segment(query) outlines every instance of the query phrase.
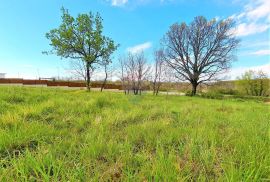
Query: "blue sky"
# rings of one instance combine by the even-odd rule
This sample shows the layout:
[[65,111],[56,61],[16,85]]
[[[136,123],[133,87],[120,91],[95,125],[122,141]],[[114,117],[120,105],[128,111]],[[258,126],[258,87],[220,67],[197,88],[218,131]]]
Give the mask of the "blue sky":
[[17,0],[0,0],[0,72],[7,73],[6,77],[15,77],[32,78],[58,76],[70,76],[68,60],[62,60],[58,57],[53,55],[43,55],[42,51],[50,50],[49,42],[45,37],[45,33],[51,29],[58,27],[61,21],[61,14],[60,9],[63,5],[75,17],[78,13],[99,12],[104,20],[104,34],[110,37],[121,45],[113,57],[115,62],[117,62],[117,57],[126,53],[129,51],[134,52],[143,50],[150,59],[154,49],[158,47],[160,40],[168,30],[171,24],[184,21],[188,23],[196,16],[202,15],[209,19],[216,18],[220,19],[231,17],[237,22],[237,36],[242,40],[241,45],[237,53],[237,62],[233,62],[232,70],[227,74],[232,78],[240,74],[247,69],[261,69],[270,73],[270,0],[234,0],[230,1],[226,0],[75,0],[27,0],[23,1]]

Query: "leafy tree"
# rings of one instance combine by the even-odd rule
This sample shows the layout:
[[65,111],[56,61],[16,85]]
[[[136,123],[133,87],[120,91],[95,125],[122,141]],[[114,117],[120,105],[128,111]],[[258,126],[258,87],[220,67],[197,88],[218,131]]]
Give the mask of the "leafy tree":
[[112,39],[103,35],[103,30],[102,19],[99,13],[94,16],[91,12],[88,14],[79,14],[76,18],[72,17],[66,9],[62,8],[62,22],[58,28],[52,30],[46,34],[46,38],[50,40],[50,44],[53,49],[47,53],[53,53],[64,58],[80,59],[84,63],[86,72],[86,78],[87,88],[90,92],[90,73],[94,68],[94,64],[101,64],[103,61],[103,59],[108,59],[113,52],[117,49],[118,45],[116,45]]
[[244,94],[248,95],[257,96],[266,96],[268,95],[267,91],[268,92],[270,88],[270,80],[267,78],[267,74],[262,71],[258,71],[258,72],[250,70],[248,71],[247,71],[238,79],[237,84],[241,91],[245,93]]
[[239,41],[234,35],[232,30],[234,26],[234,22],[230,20],[222,20],[218,21],[214,20],[207,21],[207,19],[201,16],[194,19],[189,25],[185,23],[178,24],[178,23],[173,24],[165,36],[162,42],[165,51],[164,56],[168,65],[174,69],[176,77],[181,80],[186,80],[190,82],[192,86],[192,95],[196,95],[196,89],[199,84],[213,80],[218,74],[223,72],[229,68],[234,57],[234,52],[238,45]]

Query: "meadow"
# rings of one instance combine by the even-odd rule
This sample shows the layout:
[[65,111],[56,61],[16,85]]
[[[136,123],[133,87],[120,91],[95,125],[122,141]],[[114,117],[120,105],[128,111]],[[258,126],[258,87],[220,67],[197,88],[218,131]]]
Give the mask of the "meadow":
[[126,95],[122,93],[104,92],[87,92],[83,90],[67,90],[59,89],[14,87],[0,87],[0,181],[157,181],[270,181],[270,105],[262,102],[252,100],[234,99],[218,100],[195,97],[166,95],[154,96],[150,94],[143,94],[142,96]]

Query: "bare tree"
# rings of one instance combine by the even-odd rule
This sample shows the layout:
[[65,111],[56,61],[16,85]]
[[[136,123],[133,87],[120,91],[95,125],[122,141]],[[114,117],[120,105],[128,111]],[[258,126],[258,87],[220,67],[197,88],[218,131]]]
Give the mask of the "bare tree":
[[164,75],[163,78],[164,83],[166,83],[166,88],[165,86],[166,90],[168,96],[169,92],[169,90],[170,92],[173,86],[174,86],[177,81],[176,77],[175,76],[175,70],[166,64],[166,66],[162,69],[164,69],[163,72]]
[[235,57],[234,54],[239,42],[233,31],[234,23],[232,20],[228,19],[219,21],[213,20],[207,21],[207,19],[201,16],[196,18],[188,25],[184,23],[180,24],[176,23],[172,25],[167,33],[164,37],[162,43],[165,49],[165,60],[171,68],[172,67],[176,72],[176,77],[181,80],[188,80],[192,85],[192,95],[196,95],[196,89],[199,84],[213,80],[216,76],[229,68]]
[[134,54],[129,53],[126,57],[120,59],[121,69],[121,78],[122,84],[126,94],[131,90],[133,90],[134,95],[142,94],[141,93],[141,92],[143,88],[144,81],[148,78],[150,70],[150,66],[147,63],[147,61],[143,53],[144,52],[140,53]]
[[121,57],[118,59],[120,66],[121,70],[120,71],[120,77],[119,75],[121,82],[122,86],[122,90],[123,89],[125,94],[128,94],[129,92],[129,88],[128,90],[129,83],[127,83],[128,79],[127,80],[126,69],[126,57]]
[[163,57],[163,50],[158,50],[154,52],[154,67],[153,84],[153,95],[158,95],[161,84],[162,84],[163,78],[165,75],[165,65],[166,67]]
[[86,81],[86,74],[85,63],[83,61],[79,60],[73,60],[71,61],[70,62],[70,66],[69,66],[72,74],[78,79],[84,79],[82,80]]
[[101,92],[104,90],[107,82],[107,80],[109,76],[109,75],[113,75],[114,71],[114,69],[111,65],[110,67],[111,60],[104,60],[102,65],[100,65],[104,67],[104,71],[105,77],[101,86]]
[[[85,62],[84,61],[73,59],[75,60],[71,60],[68,68],[67,69],[68,71],[69,69],[71,73],[74,77],[75,78],[81,80],[82,78],[85,82],[87,79],[87,71],[85,66]],[[89,71],[89,77],[91,78],[93,75],[95,67],[94,69],[93,65]]]
[[108,64],[105,63],[104,66],[105,77],[101,87],[101,91],[100,89],[101,93],[105,87],[106,83],[107,83],[108,73]]

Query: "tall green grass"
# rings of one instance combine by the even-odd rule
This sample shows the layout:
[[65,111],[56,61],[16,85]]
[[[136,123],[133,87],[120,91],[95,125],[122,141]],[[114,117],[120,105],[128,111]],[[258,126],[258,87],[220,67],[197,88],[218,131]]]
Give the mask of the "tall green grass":
[[0,181],[140,181],[265,181],[270,180],[270,106],[262,102],[231,100],[220,100],[178,96],[156,96],[148,95],[136,96],[105,92],[104,93],[54,89],[15,87],[0,87]]

